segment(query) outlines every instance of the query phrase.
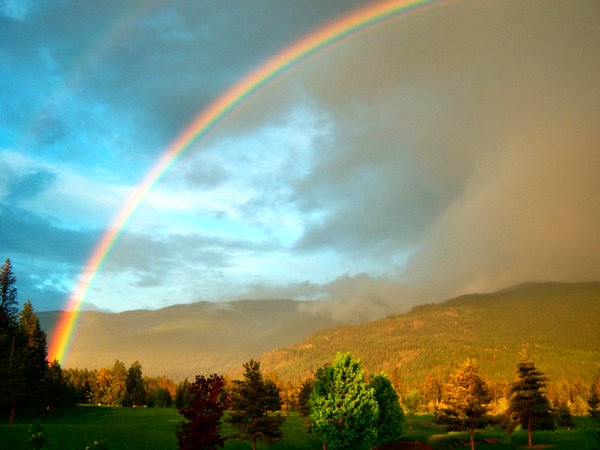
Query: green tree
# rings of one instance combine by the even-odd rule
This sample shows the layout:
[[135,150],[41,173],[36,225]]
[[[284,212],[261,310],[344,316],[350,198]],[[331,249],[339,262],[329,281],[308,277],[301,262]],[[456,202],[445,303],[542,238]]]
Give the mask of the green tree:
[[148,399],[148,406],[164,408],[172,405],[172,398],[170,392],[166,389],[162,387],[159,387],[149,394]]
[[202,375],[196,376],[195,382],[188,385],[187,396],[187,406],[179,410],[180,414],[184,416],[187,421],[182,421],[176,430],[176,434],[179,448],[189,450],[212,450],[224,447],[224,440],[221,435],[221,421],[223,414],[229,403],[229,398],[224,394],[225,381],[222,376],[214,374],[207,377]]
[[77,393],[75,388],[67,383],[63,375],[62,369],[58,361],[56,360],[49,364],[41,383],[41,404],[47,408],[53,407],[70,406],[75,406],[77,398]]
[[17,290],[15,286],[16,281],[12,271],[11,259],[7,259],[0,268],[0,379],[3,381],[0,384],[0,410],[10,409],[10,422],[12,423],[17,402],[21,394],[21,388],[19,368],[18,348],[20,343],[18,338],[17,301]]
[[377,433],[376,442],[378,445],[397,441],[400,437],[402,433],[402,424],[404,420],[404,414],[399,402],[398,396],[389,378],[384,372],[372,378],[374,379],[368,384],[374,391],[375,399],[378,406],[378,414],[376,424]]
[[243,365],[245,371],[243,380],[235,380],[231,394],[232,395],[231,412],[226,420],[238,430],[232,437],[243,440],[250,440],[254,450],[256,450],[257,440],[260,439],[268,443],[278,442],[282,437],[281,426],[285,420],[284,416],[273,413],[279,410],[281,406],[278,387],[272,381],[263,379],[259,362],[251,360]]
[[41,329],[39,321],[37,316],[30,301],[27,301],[20,313],[19,324],[19,334],[20,338],[19,353],[19,370],[21,383],[24,387],[24,400],[31,408],[39,405],[44,401],[41,397],[42,381],[48,369],[46,336],[45,332]]
[[517,365],[517,372],[518,380],[511,384],[509,391],[510,398],[509,403],[509,407],[507,412],[510,419],[515,423],[520,424],[527,429],[528,437],[528,446],[532,448],[532,431],[552,424],[553,417],[551,405],[545,394],[545,390],[547,378],[535,366],[526,350],[521,351],[521,359]]
[[12,269],[12,265],[10,259],[6,259],[4,263],[0,268],[0,329],[3,329],[11,324],[16,324],[16,320],[18,311],[17,302],[17,290],[15,286],[16,282]]
[[109,396],[112,403],[119,405],[125,405],[127,394],[127,383],[128,375],[127,370],[123,361],[116,360],[112,367],[110,380],[108,388],[109,390]]
[[475,360],[467,359],[454,373],[450,382],[446,385],[447,395],[447,403],[436,410],[436,422],[446,424],[450,430],[469,431],[471,449],[475,450],[475,443],[474,436],[475,430],[491,423],[491,418],[488,414],[488,406],[492,399],[491,394],[486,383],[479,375],[479,369]]
[[409,428],[411,432],[413,429],[413,418],[416,412],[420,410],[422,403],[422,398],[420,393],[417,389],[413,389],[408,392],[404,398],[404,405],[409,416]]
[[364,443],[372,443],[376,437],[377,428],[378,406],[375,397],[374,389],[367,385],[360,361],[347,353],[338,353],[332,363],[318,369],[316,373],[313,391],[310,398],[311,412],[311,418],[316,432],[323,440],[330,450],[345,449],[354,449]]
[[184,381],[179,383],[176,388],[175,399],[174,404],[177,409],[181,409],[187,405],[187,400],[189,385],[187,378]]
[[141,364],[136,360],[130,367],[127,372],[125,400],[123,404],[127,406],[141,406],[146,404],[146,399],[147,395],[143,381]]

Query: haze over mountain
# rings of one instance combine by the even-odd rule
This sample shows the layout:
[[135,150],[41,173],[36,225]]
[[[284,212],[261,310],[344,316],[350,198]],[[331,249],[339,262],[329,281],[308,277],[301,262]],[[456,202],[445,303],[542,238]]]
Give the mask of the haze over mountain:
[[[289,300],[249,300],[217,303],[205,302],[173,306],[157,310],[138,310],[115,313],[92,311],[82,312],[69,352],[62,366],[66,368],[90,368],[111,367],[116,359],[122,360],[128,365],[137,360],[141,361],[145,375],[165,375],[180,379],[202,373],[226,373],[251,358],[278,347],[292,344],[304,338],[312,332],[339,324],[330,314],[314,313],[313,305]],[[50,337],[59,312],[39,312],[41,326],[48,331]]]
[[[287,300],[261,300],[214,303],[205,302],[174,306],[152,311],[142,310],[114,313],[83,311],[69,354],[62,367],[91,368],[110,367],[117,358],[128,364],[139,359],[146,375],[165,375],[179,379],[202,373],[236,373],[243,362],[251,358],[260,358],[265,371],[274,371],[284,378],[298,378],[330,361],[337,351],[351,351],[361,358],[369,371],[396,371],[406,380],[436,374],[441,376],[467,357],[477,357],[485,374],[494,377],[508,377],[512,374],[517,353],[523,342],[528,342],[540,364],[552,376],[559,377],[575,373],[584,379],[600,372],[600,283],[529,283],[489,294],[476,294],[459,297],[440,304],[419,306],[408,312],[373,321],[374,316],[384,311],[360,311],[350,305],[340,306],[322,302],[302,302]],[[43,327],[50,332],[58,313],[41,312],[39,316]],[[345,325],[352,320],[361,324]]]

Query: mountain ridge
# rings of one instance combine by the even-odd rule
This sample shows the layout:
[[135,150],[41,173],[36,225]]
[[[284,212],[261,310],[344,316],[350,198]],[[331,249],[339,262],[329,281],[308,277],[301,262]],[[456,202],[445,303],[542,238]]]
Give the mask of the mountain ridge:
[[[592,345],[600,346],[600,308],[600,282],[574,283],[525,283],[490,293],[460,295],[442,302],[417,305],[407,312],[353,325],[343,324],[314,302],[287,300],[239,300],[221,303],[205,302],[168,306],[157,310],[134,310],[116,313],[83,310],[64,367],[90,368],[111,367],[117,358],[128,364],[139,360],[146,375],[164,375],[177,379],[189,378],[201,373],[237,374],[243,362],[251,358],[259,359],[265,371],[274,372],[284,379],[296,379],[307,375],[332,359],[336,351],[351,351],[361,358],[368,370],[392,372],[410,381],[426,374],[442,377],[466,356],[478,358],[487,375],[505,377],[512,372],[517,351],[523,342],[528,341],[543,364],[551,362],[571,364],[575,350],[583,352],[579,372],[600,370],[600,354]],[[38,312],[42,328],[52,335],[52,326],[61,312]],[[547,331],[548,326],[567,336],[562,345]],[[553,376],[570,376],[574,371],[561,372],[553,367],[550,371]],[[494,333],[482,333],[486,327]]]
[[443,380],[459,364],[469,357],[479,360],[482,371],[488,378],[503,381],[512,379],[519,349],[524,343],[528,344],[533,355],[548,376],[556,379],[579,378],[588,382],[600,374],[600,282],[581,283],[527,283],[491,293],[461,295],[441,303],[420,305],[407,312],[364,324],[338,326],[331,329],[318,331],[294,346],[275,350],[264,355],[262,359],[265,370],[274,372],[284,379],[302,378],[331,360],[337,351],[349,351],[361,359],[366,369],[371,372],[384,371],[410,383],[416,383],[431,375]]

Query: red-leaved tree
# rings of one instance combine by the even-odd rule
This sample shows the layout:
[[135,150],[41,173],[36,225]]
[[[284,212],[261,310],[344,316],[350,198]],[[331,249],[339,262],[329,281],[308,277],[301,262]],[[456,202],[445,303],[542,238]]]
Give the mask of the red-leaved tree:
[[202,375],[196,376],[196,381],[188,386],[187,405],[178,411],[188,420],[180,422],[176,432],[179,449],[194,450],[212,450],[224,447],[224,440],[221,436],[221,420],[224,412],[230,403],[224,392],[225,381],[223,377],[212,373],[208,378]]

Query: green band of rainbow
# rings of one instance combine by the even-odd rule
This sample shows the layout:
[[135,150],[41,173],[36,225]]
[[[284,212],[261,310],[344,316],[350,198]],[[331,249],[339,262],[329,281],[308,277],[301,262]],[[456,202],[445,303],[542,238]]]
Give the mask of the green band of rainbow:
[[194,142],[200,139],[218,123],[221,119],[229,114],[253,93],[281,74],[316,52],[367,27],[380,23],[386,19],[415,10],[430,4],[439,3],[435,0],[393,0],[370,4],[332,22],[301,39],[274,56],[231,88],[198,115],[172,143],[135,189],[114,218],[110,226],[96,246],[68,300],[65,310],[61,315],[53,332],[48,352],[49,361],[57,360],[62,362],[67,354],[77,323],[83,301],[95,277],[128,220],[154,185],[177,159]]

